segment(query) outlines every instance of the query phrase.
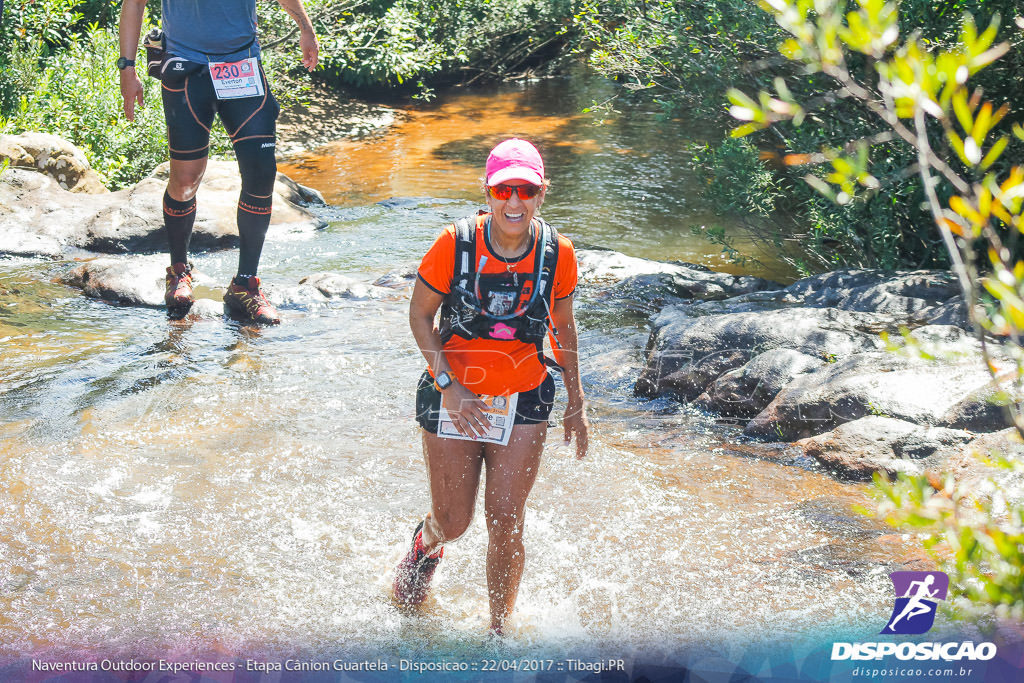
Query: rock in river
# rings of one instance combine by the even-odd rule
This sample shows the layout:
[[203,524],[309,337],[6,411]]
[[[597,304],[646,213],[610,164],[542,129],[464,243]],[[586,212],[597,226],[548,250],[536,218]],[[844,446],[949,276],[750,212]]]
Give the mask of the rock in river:
[[[86,194],[69,192],[48,175],[23,168],[10,168],[0,175],[0,254],[59,257],[70,247],[106,253],[142,253],[165,252],[167,247],[162,215],[162,201],[169,165],[164,163],[151,176],[130,187],[112,193]],[[211,160],[197,196],[197,217],[191,244],[197,250],[237,246],[236,215],[240,180],[235,162]],[[305,207],[321,202],[317,193],[299,185],[278,173],[269,239],[286,232],[307,232],[324,227],[326,223]]]

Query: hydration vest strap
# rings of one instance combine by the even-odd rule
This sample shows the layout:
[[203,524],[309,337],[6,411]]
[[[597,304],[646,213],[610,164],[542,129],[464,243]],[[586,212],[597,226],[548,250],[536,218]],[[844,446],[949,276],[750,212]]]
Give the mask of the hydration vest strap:
[[471,224],[469,218],[462,217],[455,222],[455,260],[453,276],[453,285],[464,290],[468,290],[469,282],[475,274],[475,224]]

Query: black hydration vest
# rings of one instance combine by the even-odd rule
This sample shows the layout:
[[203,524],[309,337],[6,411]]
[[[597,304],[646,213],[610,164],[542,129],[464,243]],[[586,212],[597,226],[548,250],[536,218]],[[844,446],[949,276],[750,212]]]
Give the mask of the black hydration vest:
[[452,285],[442,304],[439,330],[443,344],[454,336],[469,339],[517,340],[537,346],[539,359],[546,365],[558,365],[543,355],[543,345],[549,329],[557,336],[557,330],[551,327],[550,313],[553,302],[553,289],[559,248],[557,231],[542,219],[535,217],[532,221],[537,233],[534,261],[535,266],[532,274],[503,272],[483,274],[479,272],[488,257],[484,256],[476,263],[476,221],[474,217],[455,221],[455,262]]

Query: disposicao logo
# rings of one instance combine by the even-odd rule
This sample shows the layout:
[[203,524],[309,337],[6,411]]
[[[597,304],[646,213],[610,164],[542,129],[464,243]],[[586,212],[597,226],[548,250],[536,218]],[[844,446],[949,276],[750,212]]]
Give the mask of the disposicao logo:
[[[887,635],[916,635],[925,633],[931,629],[934,623],[938,602],[946,599],[949,585],[948,576],[942,572],[897,571],[890,574],[896,596],[891,616],[880,634]],[[953,661],[960,660],[983,661],[993,659],[998,651],[994,643],[988,642],[976,643],[968,641],[964,642],[873,642],[853,643],[839,642],[833,643],[831,660],[879,660],[887,656],[895,656],[901,660],[936,660]]]
[[889,621],[880,633],[909,635],[922,634],[930,630],[934,622],[938,601],[947,599],[949,580],[944,572],[931,572],[897,571],[890,574],[897,598]]

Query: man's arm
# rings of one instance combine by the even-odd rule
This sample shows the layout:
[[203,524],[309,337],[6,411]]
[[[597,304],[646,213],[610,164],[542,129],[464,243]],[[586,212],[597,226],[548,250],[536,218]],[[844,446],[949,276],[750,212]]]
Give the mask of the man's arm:
[[[143,17],[147,0],[124,0],[119,21],[119,36],[120,56],[130,60],[135,60],[138,53],[139,40],[141,35]],[[121,93],[124,101],[123,106],[126,117],[129,121],[134,121],[135,104],[143,105],[143,86],[134,67],[128,67],[121,70],[119,74]]]
[[309,71],[313,71],[318,64],[319,46],[310,20],[301,0],[277,0],[278,4],[289,14],[299,27],[300,31],[299,45],[302,55],[302,63]]

